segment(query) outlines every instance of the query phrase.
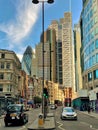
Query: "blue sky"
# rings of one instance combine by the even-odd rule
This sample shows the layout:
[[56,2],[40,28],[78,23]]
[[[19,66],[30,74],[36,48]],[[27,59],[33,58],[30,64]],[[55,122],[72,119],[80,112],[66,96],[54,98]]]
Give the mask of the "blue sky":
[[[32,0],[0,0],[0,49],[5,49],[12,50],[18,55],[20,59],[26,48],[29,44],[32,48],[35,48],[35,44],[38,44],[40,40],[40,35],[42,31],[42,3],[36,4],[36,5],[32,3]],[[69,5],[70,1],[71,1],[71,7],[73,24],[77,23],[79,21],[80,15],[82,8],[82,0],[58,0],[54,0],[54,2],[53,4],[49,4],[46,2],[44,2],[44,10],[45,14],[44,19],[44,25],[45,31],[51,23],[52,20],[58,20],[59,22],[59,19],[64,17],[64,12],[66,12],[70,11],[70,7]]]

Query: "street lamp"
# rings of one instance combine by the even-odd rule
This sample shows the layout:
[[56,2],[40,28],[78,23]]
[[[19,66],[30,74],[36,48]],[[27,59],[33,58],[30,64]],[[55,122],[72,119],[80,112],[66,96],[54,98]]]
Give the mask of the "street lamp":
[[42,111],[44,118],[45,116],[44,103],[44,2],[46,2],[50,4],[51,4],[55,1],[53,0],[42,1],[36,0],[32,0],[32,3],[37,4],[40,2],[42,3],[42,36],[43,36],[42,40],[43,38],[42,42],[43,40],[42,44],[43,42],[42,46],[43,60],[43,79],[42,92]]

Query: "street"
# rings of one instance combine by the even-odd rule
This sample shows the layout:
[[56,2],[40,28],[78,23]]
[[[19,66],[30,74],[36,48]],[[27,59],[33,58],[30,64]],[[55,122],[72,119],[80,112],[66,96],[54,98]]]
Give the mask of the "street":
[[27,127],[37,118],[38,114],[40,111],[39,107],[38,109],[33,109],[29,111],[27,111],[28,115],[29,115],[29,119],[28,123],[25,123],[27,124],[20,126],[22,125],[15,125],[17,124],[11,125],[10,125],[7,127],[5,127],[3,119],[4,118],[0,119],[0,130],[27,130]]
[[[92,117],[89,116],[89,115],[82,113],[84,112],[77,111],[78,116],[78,120],[77,121],[63,120],[60,119],[61,109],[63,107],[59,107],[55,110],[49,110],[49,112],[51,112],[55,114],[56,126],[56,130],[98,130],[98,118]],[[29,111],[26,112],[29,114],[29,122],[24,125],[20,126],[16,125],[17,124],[13,125],[10,125],[7,127],[4,126],[3,118],[1,119],[0,120],[0,130],[27,130],[28,126],[37,118],[39,113],[41,112],[41,108],[36,108],[38,109],[33,109]]]
[[59,130],[98,130],[98,119],[94,117],[90,117],[89,115],[83,114],[83,112],[77,111],[78,116],[78,120],[76,121],[70,120],[72,121],[68,120],[61,120],[60,118],[61,108],[58,108],[55,112],[56,125],[56,129]]

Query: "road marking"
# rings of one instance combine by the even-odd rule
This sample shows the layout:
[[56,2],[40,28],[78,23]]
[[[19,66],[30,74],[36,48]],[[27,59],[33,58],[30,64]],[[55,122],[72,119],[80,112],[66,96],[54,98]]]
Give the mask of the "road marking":
[[98,130],[98,129],[95,128],[91,125],[85,122],[79,122],[86,125],[88,125],[91,129],[96,130]]
[[1,128],[1,124],[0,122],[0,126]]
[[57,127],[60,128],[62,130],[67,130],[61,127],[62,125],[63,127],[63,124],[59,122],[56,123],[61,124]]

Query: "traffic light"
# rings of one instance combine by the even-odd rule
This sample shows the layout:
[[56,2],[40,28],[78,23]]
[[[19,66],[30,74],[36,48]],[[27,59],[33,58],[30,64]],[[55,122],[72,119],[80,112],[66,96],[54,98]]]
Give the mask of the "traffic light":
[[43,94],[45,98],[48,98],[49,94],[48,96],[48,92],[47,88],[44,88]]

